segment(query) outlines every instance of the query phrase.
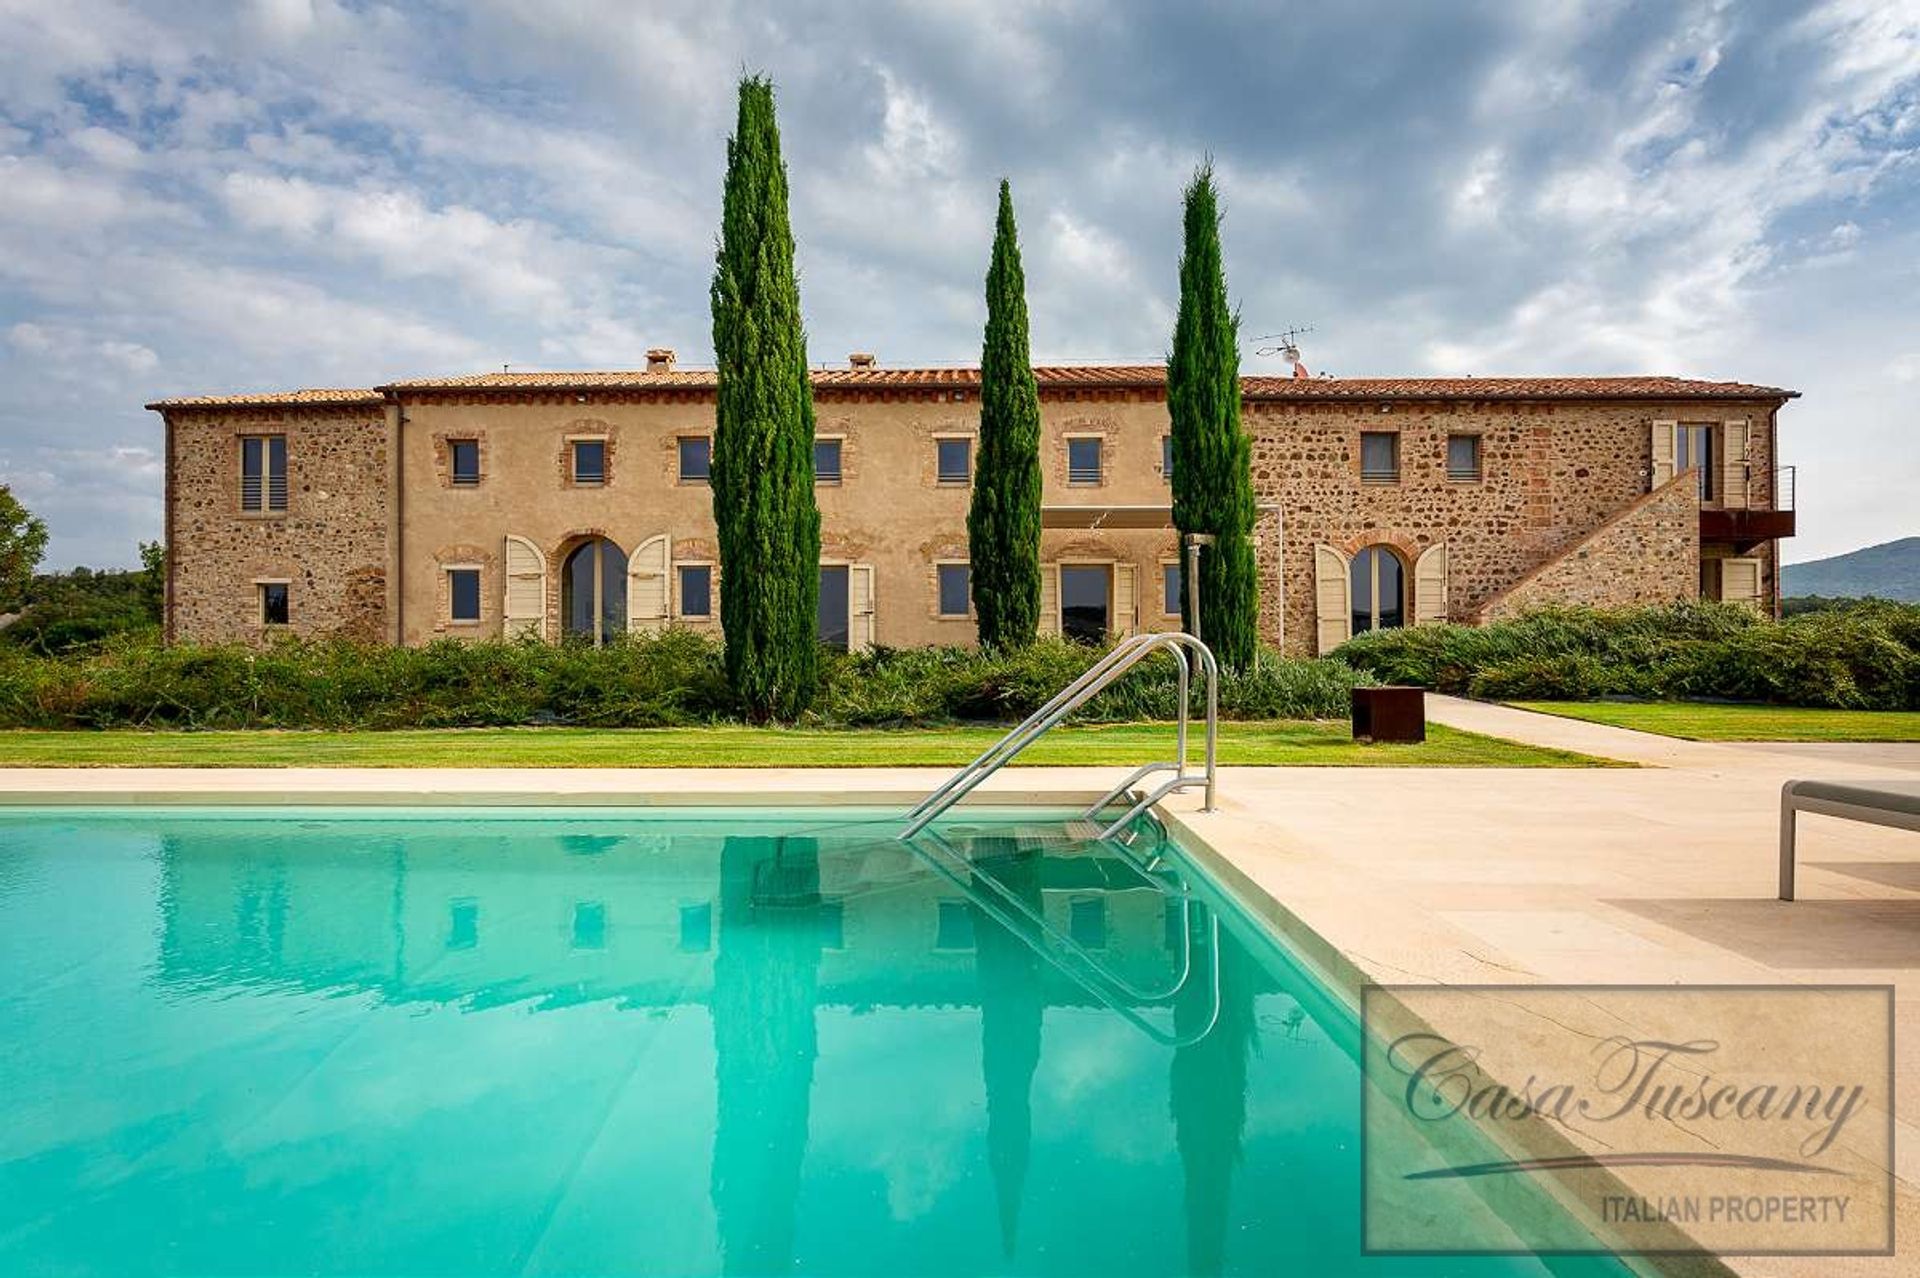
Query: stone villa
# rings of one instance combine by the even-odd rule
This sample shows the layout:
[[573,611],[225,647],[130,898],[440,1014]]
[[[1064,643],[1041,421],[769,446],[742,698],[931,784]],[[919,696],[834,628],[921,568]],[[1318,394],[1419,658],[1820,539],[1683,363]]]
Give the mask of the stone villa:
[[[676,367],[672,351],[651,351],[644,372],[494,373],[396,382],[385,387],[167,399],[151,405],[166,420],[167,635],[192,642],[340,633],[399,643],[508,634],[601,639],[620,630],[718,626],[717,552],[707,477],[716,374]],[[1620,605],[1708,597],[1777,608],[1777,538],[1794,535],[1790,474],[1777,465],[1777,412],[1796,392],[1763,386],[1672,378],[1351,378],[1245,377],[1244,420],[1252,439],[1264,637],[1293,654],[1325,652],[1359,629],[1441,621],[1478,622],[1551,601]],[[851,647],[972,643],[965,530],[979,401],[978,368],[886,368],[859,354],[846,367],[815,370],[815,474],[822,519],[821,637]],[[1181,557],[1170,521],[1168,422],[1161,365],[1038,367],[1045,467],[1043,629],[1086,638],[1177,626]]]

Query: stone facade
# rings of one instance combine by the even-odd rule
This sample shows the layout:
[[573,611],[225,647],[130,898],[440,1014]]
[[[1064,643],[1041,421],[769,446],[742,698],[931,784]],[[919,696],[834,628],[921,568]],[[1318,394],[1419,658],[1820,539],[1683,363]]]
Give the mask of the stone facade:
[[[386,409],[377,398],[359,403],[183,409],[168,412],[166,525],[168,550],[167,634],[193,642],[259,641],[275,629],[262,621],[260,587],[266,583],[286,583],[289,601],[286,631],[303,636],[341,635],[376,641],[390,637],[388,595],[392,484],[388,469],[391,452]],[[240,450],[247,436],[286,438],[286,510],[243,511]]]
[[[162,402],[169,434],[170,635],[192,641],[260,638],[259,582],[289,581],[293,633],[344,633],[414,644],[442,637],[565,632],[569,557],[600,538],[607,561],[629,571],[625,624],[718,627],[717,617],[686,615],[679,569],[707,564],[719,600],[710,487],[680,471],[682,441],[712,435],[712,374],[662,369],[644,374],[503,374],[398,384],[375,391]],[[1702,566],[1737,554],[1758,562],[1764,607],[1775,597],[1772,545],[1702,544],[1698,477],[1650,493],[1660,424],[1705,424],[1716,440],[1738,422],[1749,437],[1747,506],[1771,505],[1776,412],[1790,392],[1664,379],[1246,381],[1245,424],[1252,441],[1263,635],[1296,655],[1317,649],[1327,548],[1344,560],[1380,547],[1404,570],[1407,620],[1413,620],[1416,564],[1426,564],[1422,617],[1470,622],[1540,602],[1634,603],[1690,597],[1720,577]],[[818,485],[824,564],[844,565],[871,584],[872,619],[855,622],[853,642],[900,646],[974,642],[973,620],[939,611],[939,564],[965,562],[969,485],[940,481],[939,441],[976,438],[978,370],[846,370],[816,373],[817,438],[840,441],[841,477]],[[1107,622],[1115,632],[1175,628],[1165,571],[1182,558],[1167,515],[1172,489],[1160,466],[1168,422],[1159,368],[1040,369],[1046,521],[1042,544],[1056,626],[1060,566],[1084,566],[1107,581]],[[240,511],[239,437],[273,432],[287,436],[289,509],[271,516]],[[480,618],[453,619],[449,570],[480,571]],[[1389,476],[1361,474],[1362,434],[1391,435],[1398,465]],[[572,443],[604,440],[605,476],[595,484],[575,481]],[[1069,440],[1100,440],[1098,480],[1069,481]],[[455,483],[451,470],[454,443],[478,446],[479,482]],[[1477,439],[1478,472],[1449,473],[1449,438]]]
[[[1631,603],[1671,603],[1697,598],[1700,588],[1699,496],[1697,475],[1688,471],[1628,505],[1566,551],[1540,565],[1462,617],[1477,623],[1501,620],[1544,605],[1559,604],[1603,607]],[[1623,565],[1633,565],[1633,575],[1623,582]]]

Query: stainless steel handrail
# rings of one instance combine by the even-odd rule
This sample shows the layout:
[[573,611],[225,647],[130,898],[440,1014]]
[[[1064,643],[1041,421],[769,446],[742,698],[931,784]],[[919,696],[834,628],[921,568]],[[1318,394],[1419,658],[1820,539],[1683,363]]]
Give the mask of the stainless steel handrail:
[[[938,787],[910,811],[900,837],[910,839],[1042,735],[1145,658],[1163,649],[1173,654],[1177,666],[1179,701],[1176,732],[1177,759],[1145,765],[1084,813],[1089,820],[1143,778],[1157,771],[1174,771],[1176,777],[1155,790],[1152,802],[1177,789],[1205,786],[1205,810],[1213,811],[1216,792],[1218,700],[1218,666],[1210,650],[1194,635],[1177,631],[1137,635],[1121,641],[1053,698]],[[1207,711],[1203,773],[1190,775],[1187,770],[1191,661],[1198,661],[1207,681]],[[1103,832],[1101,838],[1109,837],[1145,806],[1136,804],[1129,814]]]

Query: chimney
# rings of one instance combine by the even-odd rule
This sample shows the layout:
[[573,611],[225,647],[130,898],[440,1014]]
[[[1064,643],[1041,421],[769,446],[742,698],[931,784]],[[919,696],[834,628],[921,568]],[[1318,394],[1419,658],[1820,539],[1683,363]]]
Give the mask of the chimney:
[[673,348],[651,348],[646,353],[647,362],[645,370],[649,373],[668,373],[673,371],[676,357]]
[[853,352],[848,357],[849,369],[873,369],[877,364],[877,356],[871,352]]

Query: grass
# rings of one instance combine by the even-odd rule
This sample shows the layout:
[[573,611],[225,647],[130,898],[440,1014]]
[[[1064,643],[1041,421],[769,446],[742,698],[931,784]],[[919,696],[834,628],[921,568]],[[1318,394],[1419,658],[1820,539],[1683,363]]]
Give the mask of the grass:
[[[1004,731],[992,726],[920,728],[908,730],[794,729],[719,726],[657,729],[512,728],[351,732],[262,730],[185,732],[13,730],[0,732],[0,766],[369,767],[773,767],[959,766],[980,753]],[[1417,745],[1365,745],[1352,742],[1346,722],[1284,720],[1260,722],[1228,721],[1220,725],[1219,761],[1229,765],[1523,767],[1608,766],[1608,761],[1430,725],[1428,741]],[[1171,753],[1173,733],[1169,724],[1132,723],[1056,729],[1020,756],[1019,763],[1042,765],[1133,765]]]
[[1677,702],[1582,702],[1526,701],[1512,703],[1520,708],[1685,739],[1707,741],[1850,742],[1920,742],[1920,711],[1886,711]]

